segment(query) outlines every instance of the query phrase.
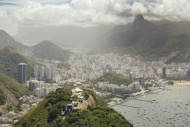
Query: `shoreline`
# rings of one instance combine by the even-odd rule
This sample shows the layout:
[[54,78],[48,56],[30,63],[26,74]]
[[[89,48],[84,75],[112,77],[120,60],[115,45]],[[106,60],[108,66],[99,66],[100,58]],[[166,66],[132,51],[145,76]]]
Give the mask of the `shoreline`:
[[186,81],[182,80],[183,81],[173,81],[174,83],[174,85],[189,85],[190,87],[190,81]]

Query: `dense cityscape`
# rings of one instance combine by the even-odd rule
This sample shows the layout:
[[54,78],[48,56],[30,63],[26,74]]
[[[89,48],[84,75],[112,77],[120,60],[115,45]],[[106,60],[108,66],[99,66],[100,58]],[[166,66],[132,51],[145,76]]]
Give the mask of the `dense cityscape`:
[[[95,91],[97,95],[102,96],[106,96],[110,94],[120,94],[129,91],[135,91],[138,92],[130,95],[140,95],[144,94],[145,90],[145,86],[142,86],[142,81],[145,85],[149,83],[152,84],[149,86],[147,91],[154,90],[160,87],[161,88],[167,84],[164,79],[171,80],[178,80],[189,79],[190,75],[189,73],[190,65],[187,63],[181,63],[177,64],[173,63],[169,64],[165,64],[165,61],[163,60],[148,62],[141,62],[139,57],[131,57],[128,55],[120,55],[116,53],[112,53],[87,55],[87,53],[79,50],[81,55],[72,55],[67,62],[70,66],[68,67],[61,66],[58,68],[57,66],[62,63],[62,61],[42,59],[36,59],[39,64],[34,66],[33,73],[33,77],[30,77],[27,81],[27,70],[26,72],[27,64],[23,63],[18,64],[18,82],[26,86],[29,90],[33,92],[35,96],[24,96],[19,99],[23,102],[20,106],[21,112],[17,113],[11,111],[4,115],[0,118],[3,123],[8,123],[11,121],[16,122],[16,118],[22,117],[26,112],[32,108],[36,107],[39,102],[52,91],[56,91],[56,89],[64,87],[68,85],[73,88],[85,88],[85,84],[89,84],[89,88]],[[120,74],[132,80],[132,83],[127,85],[111,84],[109,82],[98,82],[94,84],[90,82],[93,81],[107,74],[113,74],[111,73]],[[108,103],[112,105],[116,103],[112,102]],[[157,82],[150,82],[150,80],[155,81]],[[136,91],[140,90],[140,92]]]
[[190,19],[189,14],[190,0],[184,0],[180,1],[176,0],[23,0],[0,0],[0,111],[0,127],[154,127],[189,127],[190,125],[190,56]]

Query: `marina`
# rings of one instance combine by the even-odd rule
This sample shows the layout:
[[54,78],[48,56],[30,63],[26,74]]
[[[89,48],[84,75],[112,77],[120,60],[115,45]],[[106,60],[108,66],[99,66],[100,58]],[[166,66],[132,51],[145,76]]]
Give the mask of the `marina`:
[[128,100],[120,104],[116,105],[115,104],[112,108],[119,112],[136,127],[151,127],[155,126],[172,127],[185,127],[190,126],[190,96],[189,92],[190,90],[190,86],[188,85],[174,85],[172,86],[166,86],[166,90],[164,90],[157,92],[157,94],[152,93],[146,94],[143,95],[133,99]]

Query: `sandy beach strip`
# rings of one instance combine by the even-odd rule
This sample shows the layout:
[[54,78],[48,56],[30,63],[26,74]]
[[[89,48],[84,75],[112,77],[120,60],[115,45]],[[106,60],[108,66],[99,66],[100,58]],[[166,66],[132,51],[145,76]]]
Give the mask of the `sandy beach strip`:
[[190,81],[186,81],[182,80],[183,81],[173,81],[175,85],[190,85]]

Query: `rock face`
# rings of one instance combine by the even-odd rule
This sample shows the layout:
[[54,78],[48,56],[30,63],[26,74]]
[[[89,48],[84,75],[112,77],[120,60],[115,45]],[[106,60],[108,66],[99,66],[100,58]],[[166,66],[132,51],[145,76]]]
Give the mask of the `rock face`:
[[133,25],[133,30],[137,32],[139,30],[140,30],[144,28],[144,24],[146,21],[142,15],[140,14],[138,14],[135,18]]
[[133,29],[132,27],[133,34],[137,34],[135,35],[140,37],[146,33],[144,32],[147,32],[154,29],[155,27],[156,26],[152,23],[144,19],[143,15],[139,14],[135,17],[135,19],[133,23]]

